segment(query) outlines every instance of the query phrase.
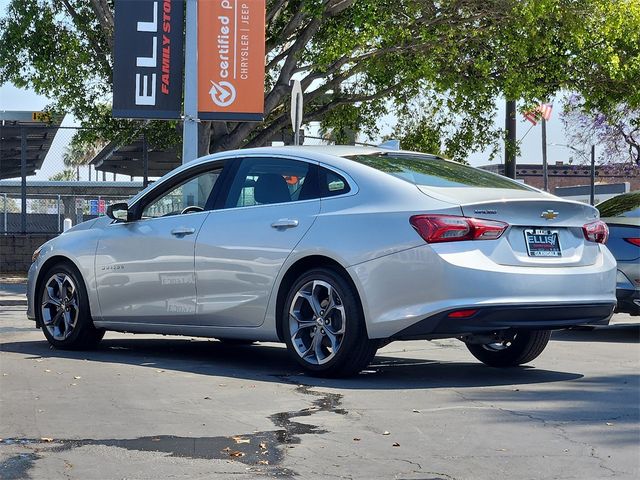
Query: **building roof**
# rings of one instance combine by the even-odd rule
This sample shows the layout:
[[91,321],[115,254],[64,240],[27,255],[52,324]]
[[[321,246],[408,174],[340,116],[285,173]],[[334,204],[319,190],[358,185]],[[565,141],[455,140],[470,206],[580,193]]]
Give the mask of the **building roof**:
[[[115,142],[108,143],[89,163],[94,166],[96,170],[139,177],[144,177],[143,152],[142,139],[126,145],[119,145]],[[162,150],[149,147],[148,152],[148,177],[160,177],[181,164],[181,160],[178,156],[177,151],[173,149],[167,150]]]
[[0,180],[21,177],[21,136],[24,131],[27,145],[26,152],[26,175],[30,176],[35,174],[41,167],[60,125],[59,121],[49,123],[2,119],[0,123]]

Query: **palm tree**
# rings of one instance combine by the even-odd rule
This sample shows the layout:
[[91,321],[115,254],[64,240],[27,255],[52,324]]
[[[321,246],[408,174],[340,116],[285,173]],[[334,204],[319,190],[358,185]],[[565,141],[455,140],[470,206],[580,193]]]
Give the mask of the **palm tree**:
[[80,166],[88,164],[103,147],[107,142],[101,139],[96,140],[90,143],[86,143],[79,140],[77,136],[75,136],[67,146],[63,155],[63,162],[66,167],[75,168],[76,180],[79,181],[80,177]]

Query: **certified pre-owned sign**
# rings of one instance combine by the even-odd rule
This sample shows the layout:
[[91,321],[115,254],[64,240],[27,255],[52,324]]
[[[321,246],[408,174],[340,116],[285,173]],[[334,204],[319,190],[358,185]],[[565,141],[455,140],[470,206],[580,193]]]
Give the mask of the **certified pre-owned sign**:
[[265,0],[205,0],[198,3],[198,118],[209,120],[258,121],[263,120],[264,99],[265,12]]
[[115,43],[113,93],[113,117],[165,119],[180,118],[182,93],[182,76],[184,59],[183,46],[184,0],[116,0],[115,5]]

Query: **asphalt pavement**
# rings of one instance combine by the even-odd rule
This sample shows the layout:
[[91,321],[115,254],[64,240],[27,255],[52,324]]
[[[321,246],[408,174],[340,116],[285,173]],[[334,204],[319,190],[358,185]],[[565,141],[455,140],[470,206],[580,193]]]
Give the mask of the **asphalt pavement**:
[[0,479],[183,479],[275,478],[316,479],[329,478],[430,480],[439,479],[635,479],[640,477],[640,326],[629,316],[615,315],[616,325],[588,331],[558,331],[541,357],[524,368],[496,369],[480,365],[457,340],[397,342],[382,348],[369,370],[348,380],[317,379],[302,374],[281,345],[264,343],[247,346],[227,346],[215,340],[108,333],[98,350],[86,353],[52,350],[27,318],[19,287],[0,287]]

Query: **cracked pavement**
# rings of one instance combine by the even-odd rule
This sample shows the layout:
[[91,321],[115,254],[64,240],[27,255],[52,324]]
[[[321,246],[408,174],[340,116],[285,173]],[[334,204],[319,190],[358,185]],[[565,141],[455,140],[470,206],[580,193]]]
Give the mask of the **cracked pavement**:
[[[509,478],[528,479],[634,479],[640,477],[640,359],[638,322],[586,331],[558,331],[543,354],[526,368],[499,370],[480,365],[457,340],[398,342],[382,348],[370,369],[350,380],[320,379],[302,375],[281,345],[226,346],[214,340],[108,333],[100,349],[92,352],[53,351],[25,315],[23,305],[5,305],[0,309],[0,479],[212,479],[245,478],[449,480]],[[615,322],[630,322],[632,317],[616,315]]]

